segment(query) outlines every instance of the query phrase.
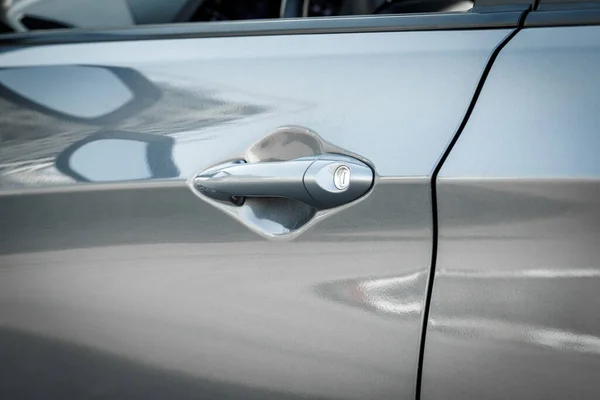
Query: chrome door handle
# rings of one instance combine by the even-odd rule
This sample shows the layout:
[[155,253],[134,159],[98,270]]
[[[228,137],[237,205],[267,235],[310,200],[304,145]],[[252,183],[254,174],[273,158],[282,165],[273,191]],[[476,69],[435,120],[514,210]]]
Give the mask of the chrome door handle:
[[237,160],[216,166],[202,172],[194,178],[194,185],[197,190],[208,197],[241,206],[247,197],[282,197],[296,200],[321,210],[336,207],[354,201],[366,193],[373,184],[374,176],[373,170],[363,162],[348,156],[330,153],[301,158],[285,161],[247,163],[243,160]]

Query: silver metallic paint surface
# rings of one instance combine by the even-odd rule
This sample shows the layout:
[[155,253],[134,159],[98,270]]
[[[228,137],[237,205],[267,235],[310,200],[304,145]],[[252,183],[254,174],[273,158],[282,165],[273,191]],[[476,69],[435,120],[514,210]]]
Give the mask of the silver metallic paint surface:
[[524,29],[508,44],[496,60],[467,126],[443,167],[437,183],[439,219],[439,246],[425,349],[422,394],[423,400],[476,398],[497,399],[596,399],[600,397],[600,321],[598,317],[600,280],[600,142],[597,106],[600,102],[600,27]]
[[[159,87],[163,95],[156,105],[121,122],[100,128],[171,135],[176,140],[174,158],[183,180],[202,169],[226,160],[281,126],[296,125],[311,129],[331,143],[371,159],[381,176],[428,176],[461,121],[491,50],[508,34],[510,30],[486,30],[482,31],[420,32],[315,35],[192,39],[59,45],[11,49],[0,54],[0,67],[48,66],[69,64],[90,65],[109,65],[133,68]],[[93,126],[68,122],[26,110],[0,99],[0,109],[6,118],[0,121],[0,127],[15,140],[5,142],[0,149],[0,189],[67,183],[51,172],[48,160],[71,143],[99,129]]]
[[[413,395],[422,302],[430,256],[431,239],[428,184],[426,179],[403,181],[382,182],[366,200],[327,219],[291,243],[268,242],[194,196],[187,187],[53,193],[0,197],[3,220],[0,262],[0,314],[4,333],[15,339],[3,341],[4,357],[0,384],[5,394],[24,393],[31,399],[35,390],[25,385],[41,370],[35,386],[52,393],[62,380],[63,370],[44,367],[46,350],[20,356],[18,340],[43,342],[42,348],[52,349],[57,342],[66,349],[58,357],[58,363],[80,364],[82,379],[95,381],[93,386],[76,391],[77,397],[91,397],[95,386],[113,396],[130,391],[141,397],[145,387],[170,381],[167,376],[155,378],[159,383],[142,383],[139,390],[127,383],[148,367],[182,378],[190,376],[208,384],[199,393],[242,391],[232,398],[245,398],[243,387],[274,391],[273,398],[286,395],[334,398],[386,398]],[[400,280],[399,287],[381,299],[410,306],[405,310],[386,312],[384,303],[371,296],[360,297],[356,290],[345,288],[350,278],[358,288],[389,279]],[[122,384],[111,378],[111,362],[96,372],[95,365],[105,357],[115,357],[115,363],[127,362],[133,365],[122,372]],[[399,201],[408,209],[389,213]],[[67,388],[79,384],[64,382]],[[342,296],[327,296],[342,291]]]
[[[2,143],[0,154],[0,331],[1,338],[0,391],[1,398],[67,396],[86,398],[95,396],[153,398],[294,398],[302,396],[345,399],[414,398],[421,318],[432,243],[429,175],[460,122],[490,53],[509,31],[470,31],[149,41],[22,48],[0,53],[0,67],[75,64],[123,66],[136,69],[160,88],[162,95],[157,104],[111,126],[93,126],[60,120],[0,99]],[[370,159],[379,174],[373,189],[365,199],[320,221],[290,243],[268,242],[193,194],[183,181],[206,167],[228,160],[282,125],[300,125],[312,129],[330,143]],[[53,167],[54,157],[66,147],[101,128],[171,135],[176,141],[173,159],[181,173],[180,180],[101,184],[77,182],[61,175]]]

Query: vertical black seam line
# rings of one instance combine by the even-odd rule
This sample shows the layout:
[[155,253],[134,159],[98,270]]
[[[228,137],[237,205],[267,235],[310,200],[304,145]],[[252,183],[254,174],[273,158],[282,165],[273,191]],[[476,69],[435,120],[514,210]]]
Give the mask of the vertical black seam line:
[[523,27],[525,18],[530,10],[525,10],[519,19],[517,28],[499,43],[492,52],[485,66],[467,110],[454,136],[446,148],[442,156],[439,160],[433,172],[430,183],[431,187],[432,227],[432,236],[433,234],[431,262],[427,284],[423,312],[419,349],[415,395],[416,400],[421,400],[421,389],[423,370],[423,365],[426,336],[431,300],[432,297],[438,246],[438,218],[437,195],[436,183],[438,175],[445,161],[451,152],[463,131],[473,111],[487,78],[496,59],[500,52]]

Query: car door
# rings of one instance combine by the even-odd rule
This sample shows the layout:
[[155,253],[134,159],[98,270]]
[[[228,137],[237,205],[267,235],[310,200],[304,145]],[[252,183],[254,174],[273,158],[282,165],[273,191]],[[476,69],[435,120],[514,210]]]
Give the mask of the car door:
[[[75,397],[190,398],[415,398],[422,324],[433,246],[431,174],[463,120],[490,62],[515,31],[523,10],[516,8],[505,11],[161,26],[121,30],[69,31],[4,36],[0,40],[1,115],[0,244],[1,398]],[[323,161],[312,182],[323,180],[327,193],[307,197],[309,167]],[[366,175],[361,191],[343,199],[336,195]]]
[[600,321],[598,317],[600,203],[599,122],[597,106],[600,102],[600,31],[597,4],[552,4],[542,1],[539,8],[527,16],[524,27],[501,51],[484,85],[469,121],[443,165],[436,181],[438,206],[439,243],[423,364],[422,398],[427,400],[476,398],[499,399],[597,399],[600,395],[600,385],[597,378],[600,365]]

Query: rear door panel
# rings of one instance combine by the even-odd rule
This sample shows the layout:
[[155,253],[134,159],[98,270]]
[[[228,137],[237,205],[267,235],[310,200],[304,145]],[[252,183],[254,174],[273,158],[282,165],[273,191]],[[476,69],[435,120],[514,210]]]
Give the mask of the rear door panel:
[[594,399],[600,395],[597,373],[600,363],[600,322],[598,312],[600,213],[599,115],[596,108],[600,101],[600,27],[525,28],[507,44],[494,64],[468,123],[440,172],[437,182],[439,221],[439,244],[425,349],[422,391],[423,399],[503,398]]
[[[156,103],[116,123],[88,124],[54,117],[1,98],[1,132],[9,132],[1,147],[0,206],[0,316],[3,343],[0,388],[5,397],[37,397],[63,394],[83,398],[99,394],[145,398],[190,397],[260,398],[309,396],[323,398],[414,398],[422,313],[432,249],[430,174],[461,121],[491,52],[512,30],[472,30],[154,40],[5,47],[0,62],[5,69],[76,64],[132,68],[155,85],[161,94]],[[358,203],[330,214],[291,242],[269,242],[193,194],[184,181],[206,167],[232,158],[283,125],[309,128],[327,142],[368,159],[378,173],[372,193]],[[173,159],[179,175],[168,179],[103,183],[77,182],[57,172],[54,160],[67,146],[101,129],[167,135],[174,139]]]

